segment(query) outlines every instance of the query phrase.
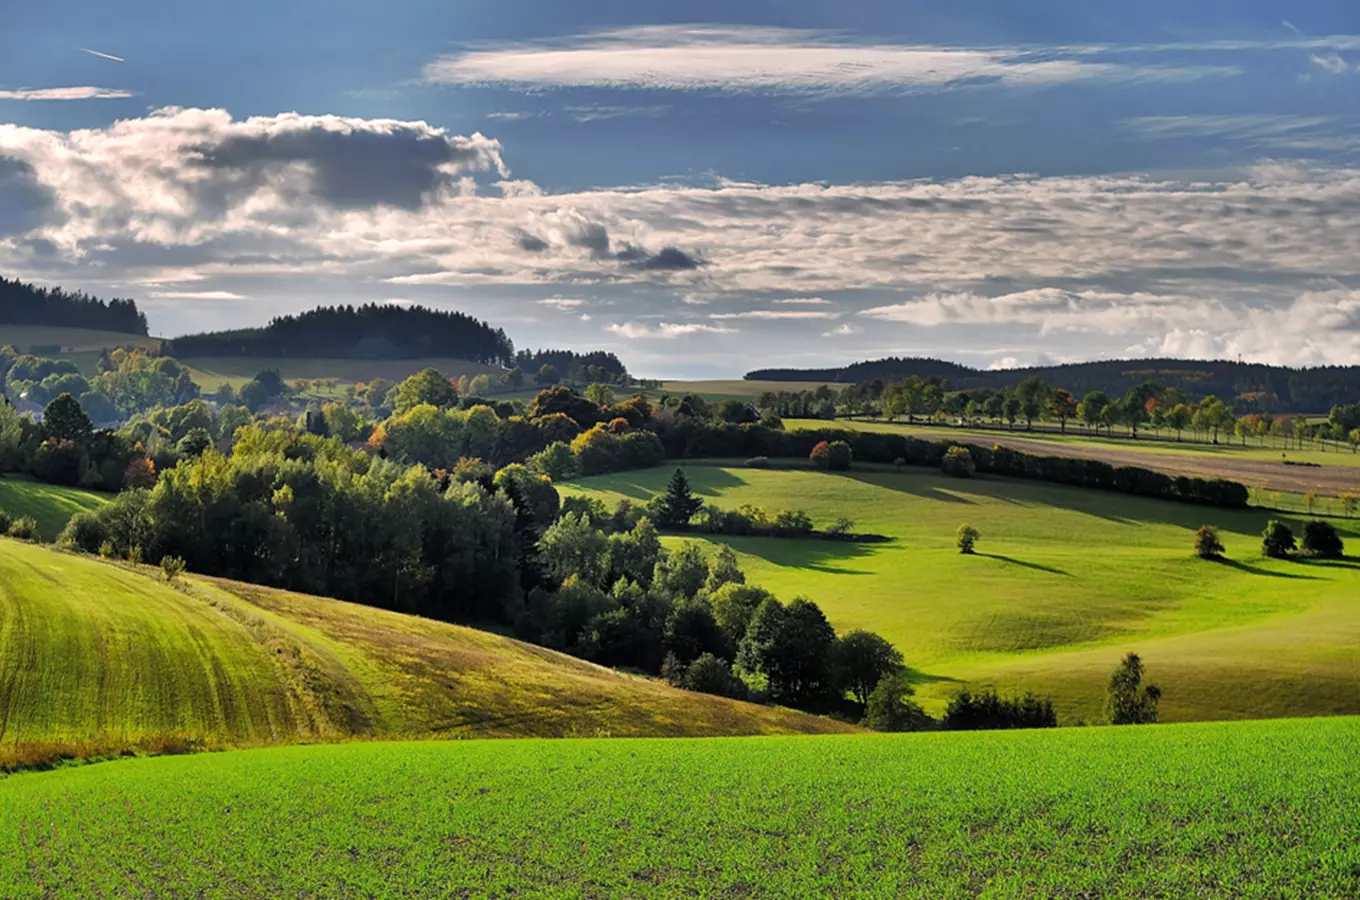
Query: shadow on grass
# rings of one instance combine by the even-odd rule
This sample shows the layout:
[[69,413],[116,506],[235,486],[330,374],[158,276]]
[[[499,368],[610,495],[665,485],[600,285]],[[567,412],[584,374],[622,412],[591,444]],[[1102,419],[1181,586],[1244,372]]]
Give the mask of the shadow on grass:
[[695,494],[706,497],[720,496],[725,490],[747,484],[745,480],[731,471],[713,466],[668,464],[650,469],[583,478],[574,482],[581,487],[596,490],[607,490],[636,501],[644,502],[665,491],[668,482],[676,468],[683,468]]
[[715,535],[708,539],[728,543],[736,550],[753,555],[778,566],[842,575],[875,575],[880,573],[864,569],[850,567],[844,564],[853,560],[875,555],[871,547],[882,544],[863,544],[851,542],[761,537],[739,537],[725,538]]
[[1249,565],[1240,561],[1222,557],[1212,560],[1223,566],[1251,574],[1277,578],[1296,580],[1322,580],[1315,576],[1273,571]]
[[975,552],[974,555],[978,557],[987,558],[1034,570],[1068,577],[1072,577],[1069,572],[1057,568],[1036,563],[1029,562],[998,554]]
[[[888,478],[874,477],[868,474],[849,473],[841,476],[876,487],[880,487],[930,500],[963,505],[975,505],[975,501],[942,490],[937,486],[923,482],[920,477],[936,471],[928,468],[920,467],[913,469],[906,469],[901,474],[905,476],[918,476],[914,477],[892,477]],[[872,473],[878,475],[897,475],[896,471],[891,473]]]
[[1298,558],[1296,561],[1307,566],[1315,566],[1323,568],[1331,568],[1360,570],[1360,558],[1352,557],[1343,557],[1339,558]]

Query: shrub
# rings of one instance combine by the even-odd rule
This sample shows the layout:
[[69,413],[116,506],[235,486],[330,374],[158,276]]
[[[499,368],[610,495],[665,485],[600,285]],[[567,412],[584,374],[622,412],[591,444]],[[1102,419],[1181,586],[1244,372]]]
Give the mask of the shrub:
[[812,465],[819,469],[826,470],[830,468],[830,442],[823,440],[816,444],[812,449],[809,455],[809,459]]
[[8,535],[12,538],[29,541],[36,540],[38,532],[37,522],[31,517],[23,516],[12,521],[8,528]]
[[855,524],[853,520],[844,516],[840,516],[831,525],[827,527],[826,533],[833,536],[841,537],[849,535],[852,531]]
[[1329,559],[1337,559],[1342,557],[1344,550],[1343,542],[1333,525],[1324,521],[1308,521],[1304,527],[1302,545],[1302,550],[1305,554],[1316,558]]
[[1051,701],[1027,693],[1021,698],[1003,698],[992,688],[975,695],[968,691],[961,691],[951,699],[942,723],[946,730],[981,730],[1043,728],[1057,727],[1057,718]]
[[684,689],[737,699],[745,699],[747,695],[747,688],[744,682],[733,674],[730,664],[706,651],[690,665],[679,681],[679,686]]
[[827,468],[832,471],[844,471],[850,469],[853,456],[851,445],[845,441],[835,441],[830,443],[828,450],[828,463]]
[[941,462],[941,467],[944,474],[959,478],[969,478],[976,474],[977,467],[968,448],[960,446],[952,446],[945,454]]
[[1194,545],[1196,555],[1203,559],[1216,559],[1221,557],[1225,550],[1216,527],[1209,525],[1203,525],[1195,532]]
[[769,468],[770,462],[768,456],[758,456],[746,460],[745,466],[750,468],[765,469]]
[[138,544],[130,547],[127,554],[127,561],[135,565],[139,565],[142,563],[144,554],[142,546]]
[[88,553],[96,552],[104,544],[109,542],[109,533],[103,519],[95,513],[88,511],[81,511],[72,516],[58,538],[58,543],[62,546]]
[[1158,708],[1161,692],[1156,685],[1142,685],[1144,666],[1138,654],[1130,651],[1112,674],[1107,687],[1106,716],[1110,724],[1118,725],[1155,723],[1158,718]]
[[776,516],[772,528],[774,534],[780,536],[805,536],[813,533],[814,527],[812,519],[804,510],[780,510]]
[[101,558],[110,559],[115,556],[115,547],[111,541],[106,540],[100,543],[98,550],[98,554]]
[[569,479],[577,473],[576,459],[568,445],[561,441],[551,443],[542,451],[530,457],[527,463],[530,468],[548,477],[554,481]]
[[1296,540],[1292,531],[1287,525],[1277,520],[1271,520],[1267,525],[1263,533],[1263,541],[1262,554],[1271,558],[1286,558],[1296,550]]
[[186,569],[186,561],[181,557],[170,555],[166,555],[161,561],[161,568],[167,582],[174,582]]
[[865,708],[865,715],[861,724],[876,731],[889,732],[919,731],[930,726],[933,720],[911,698],[915,692],[902,674],[896,673],[883,677],[868,697]]
[[975,544],[980,538],[980,533],[978,529],[968,524],[961,524],[957,531],[957,544],[961,553],[966,554],[973,554],[975,551]]
[[6,511],[0,509],[0,534],[7,534],[13,519]]

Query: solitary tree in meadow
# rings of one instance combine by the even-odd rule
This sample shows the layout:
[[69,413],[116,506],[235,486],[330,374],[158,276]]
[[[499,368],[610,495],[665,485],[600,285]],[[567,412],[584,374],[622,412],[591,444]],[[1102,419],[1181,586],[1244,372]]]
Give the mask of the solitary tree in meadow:
[[687,526],[693,517],[703,505],[703,500],[694,494],[682,469],[677,468],[671,478],[661,504],[659,518],[662,525],[674,528],[682,528]]
[[1225,551],[1216,527],[1209,525],[1203,525],[1196,531],[1194,543],[1196,555],[1203,559],[1220,559]]
[[1291,529],[1281,521],[1271,520],[1267,525],[1263,533],[1262,555],[1272,558],[1286,558],[1295,551],[1297,545],[1295,537]]
[[1324,559],[1340,559],[1344,552],[1344,544],[1334,526],[1324,521],[1316,520],[1307,522],[1304,527],[1302,545],[1303,553],[1312,557]]
[[973,554],[975,551],[975,544],[980,538],[980,531],[975,527],[966,523],[960,525],[957,531],[957,544],[961,554]]
[[1106,718],[1112,725],[1145,724],[1155,723],[1158,718],[1158,706],[1162,691],[1155,685],[1143,685],[1144,666],[1139,654],[1130,651],[1111,675],[1107,688]]

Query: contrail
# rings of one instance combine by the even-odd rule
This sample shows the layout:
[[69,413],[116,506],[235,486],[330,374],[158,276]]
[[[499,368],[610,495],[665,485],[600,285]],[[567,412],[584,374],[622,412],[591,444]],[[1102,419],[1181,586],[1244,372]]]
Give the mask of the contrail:
[[125,62],[125,59],[120,57],[105,53],[95,50],[82,47],[79,50],[88,54],[121,63]]

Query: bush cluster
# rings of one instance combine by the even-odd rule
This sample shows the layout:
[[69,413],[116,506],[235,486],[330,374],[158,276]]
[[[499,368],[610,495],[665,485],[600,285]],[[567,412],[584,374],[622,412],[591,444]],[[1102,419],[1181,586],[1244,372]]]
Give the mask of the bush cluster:
[[980,730],[1046,728],[1057,727],[1057,718],[1051,700],[1039,698],[1029,693],[1017,698],[1003,698],[992,687],[976,694],[966,690],[958,693],[950,701],[941,724],[945,730]]

